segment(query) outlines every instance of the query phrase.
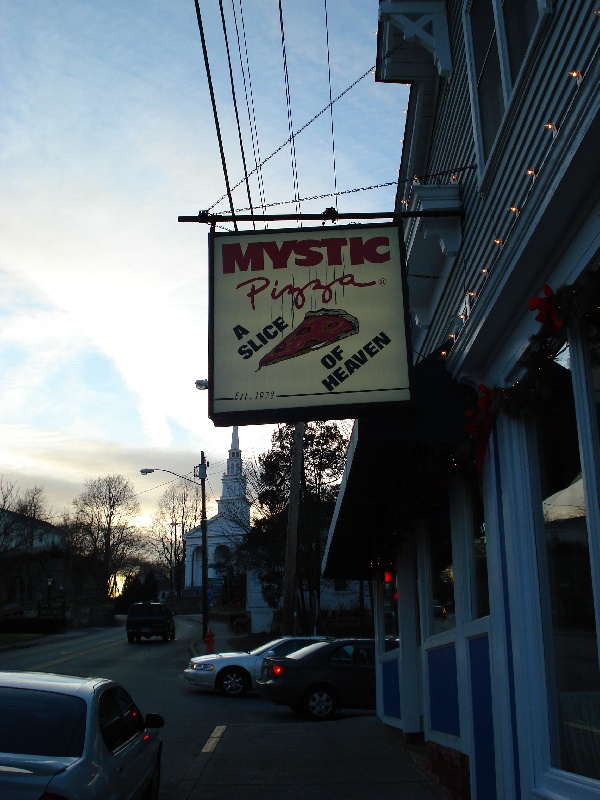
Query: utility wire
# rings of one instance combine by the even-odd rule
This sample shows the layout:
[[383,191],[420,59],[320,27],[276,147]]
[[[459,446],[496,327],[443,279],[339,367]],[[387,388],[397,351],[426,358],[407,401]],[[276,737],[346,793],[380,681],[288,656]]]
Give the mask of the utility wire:
[[237,232],[237,226],[233,204],[232,191],[230,187],[224,150],[216,104],[213,84],[210,69],[200,7],[199,0],[195,0],[195,5],[197,21],[201,40],[205,66],[209,88],[213,113],[219,146],[224,177],[226,185],[226,196],[228,196],[235,229]]
[[[366,77],[373,72],[373,66],[358,78],[342,92],[329,104],[320,111],[294,134],[294,138],[296,138],[325,112],[330,106],[338,101]],[[248,177],[261,168],[272,158],[281,151],[284,147],[290,143],[290,137],[283,142],[280,146],[255,167],[256,168],[231,188],[231,191],[237,189],[244,181]],[[206,210],[210,211],[231,193],[228,191],[223,195]]]
[[333,106],[332,94],[331,73],[329,35],[328,19],[327,0],[324,0],[325,25],[328,75],[329,98],[329,102],[331,125],[331,136],[332,150],[333,172],[335,204],[336,210],[338,209],[337,176],[336,168],[335,147],[334,125]]
[[[257,127],[248,50],[242,4],[242,0],[239,0],[239,24],[234,0],[232,0],[232,8],[235,25],[240,65],[243,81],[248,121],[250,132],[255,169],[246,176],[246,181],[256,171],[260,202],[264,205],[266,198],[260,160],[260,152]],[[242,55],[242,43],[240,39],[240,23],[242,35],[245,64]]]
[[[248,173],[239,115],[231,60],[230,51],[223,6],[223,0],[219,0],[219,5],[221,17],[222,27],[226,50],[229,73],[233,104],[235,113],[239,142],[244,173],[249,206],[253,214],[253,207],[248,177]],[[254,221],[252,226],[255,227]]]
[[290,150],[293,181],[294,197],[296,201],[296,210],[298,214],[301,212],[299,197],[299,189],[297,163],[295,147],[295,141],[291,109],[291,98],[286,53],[282,4],[282,0],[279,0],[279,14],[284,74],[287,113],[288,123]]

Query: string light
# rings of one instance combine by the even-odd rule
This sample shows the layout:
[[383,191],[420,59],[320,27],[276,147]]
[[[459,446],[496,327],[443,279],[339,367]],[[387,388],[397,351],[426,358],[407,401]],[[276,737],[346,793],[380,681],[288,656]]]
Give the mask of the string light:
[[500,238],[496,238],[493,240],[494,244],[495,244],[499,246],[503,244],[503,240]]
[[487,274],[489,271],[487,267],[483,267],[481,271],[483,274]]
[[520,211],[519,207],[514,205],[511,205],[508,210],[513,213],[517,216],[519,215]]
[[401,201],[401,204],[405,206],[408,206],[409,202],[407,199],[403,198]]
[[467,292],[468,296],[472,298],[477,296],[476,292],[474,291],[469,291]]
[[415,175],[413,178],[413,184],[417,185],[421,183],[420,182],[418,176]]
[[576,80],[578,86],[581,84],[583,77],[581,72],[577,70],[573,70],[568,72],[568,75]]
[[548,123],[544,123],[543,127],[547,130],[552,132],[553,138],[555,138],[558,132],[556,125],[552,122],[546,122]]
[[456,174],[452,174],[451,177],[451,183],[457,183],[458,181],[458,177]]
[[530,177],[534,180],[536,179],[537,173],[535,169],[533,168],[528,168],[525,174],[529,177]]

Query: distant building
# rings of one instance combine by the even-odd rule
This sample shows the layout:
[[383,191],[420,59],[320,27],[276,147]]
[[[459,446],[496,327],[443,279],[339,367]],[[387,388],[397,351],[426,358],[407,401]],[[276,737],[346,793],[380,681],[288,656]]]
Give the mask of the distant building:
[[0,553],[48,550],[54,546],[62,546],[65,535],[64,531],[47,522],[29,516],[0,508]]

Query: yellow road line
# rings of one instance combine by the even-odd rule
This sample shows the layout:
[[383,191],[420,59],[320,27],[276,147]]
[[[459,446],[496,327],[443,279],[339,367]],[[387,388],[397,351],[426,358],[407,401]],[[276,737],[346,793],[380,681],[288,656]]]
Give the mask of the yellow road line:
[[31,667],[31,670],[41,669],[47,667],[85,655],[122,644],[121,640],[106,644],[84,651],[78,651],[66,656],[38,665]]
[[204,753],[212,753],[215,749],[221,738],[227,726],[217,726],[207,741],[203,748],[201,752]]

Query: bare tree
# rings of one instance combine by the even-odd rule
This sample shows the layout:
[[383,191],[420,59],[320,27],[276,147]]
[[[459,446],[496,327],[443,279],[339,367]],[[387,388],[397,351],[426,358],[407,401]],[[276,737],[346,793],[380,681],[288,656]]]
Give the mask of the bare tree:
[[184,585],[185,556],[183,534],[201,524],[201,486],[184,480],[176,481],[166,490],[158,501],[156,513],[153,522],[153,545],[161,564],[168,572],[170,576],[172,596],[180,596]]
[[105,596],[112,596],[117,591],[117,575],[125,570],[132,555],[137,549],[139,542],[139,535],[131,520],[141,512],[132,484],[123,475],[106,475],[86,482],[84,490],[73,502],[81,529],[87,538],[87,548],[96,561],[99,571],[99,577]]

